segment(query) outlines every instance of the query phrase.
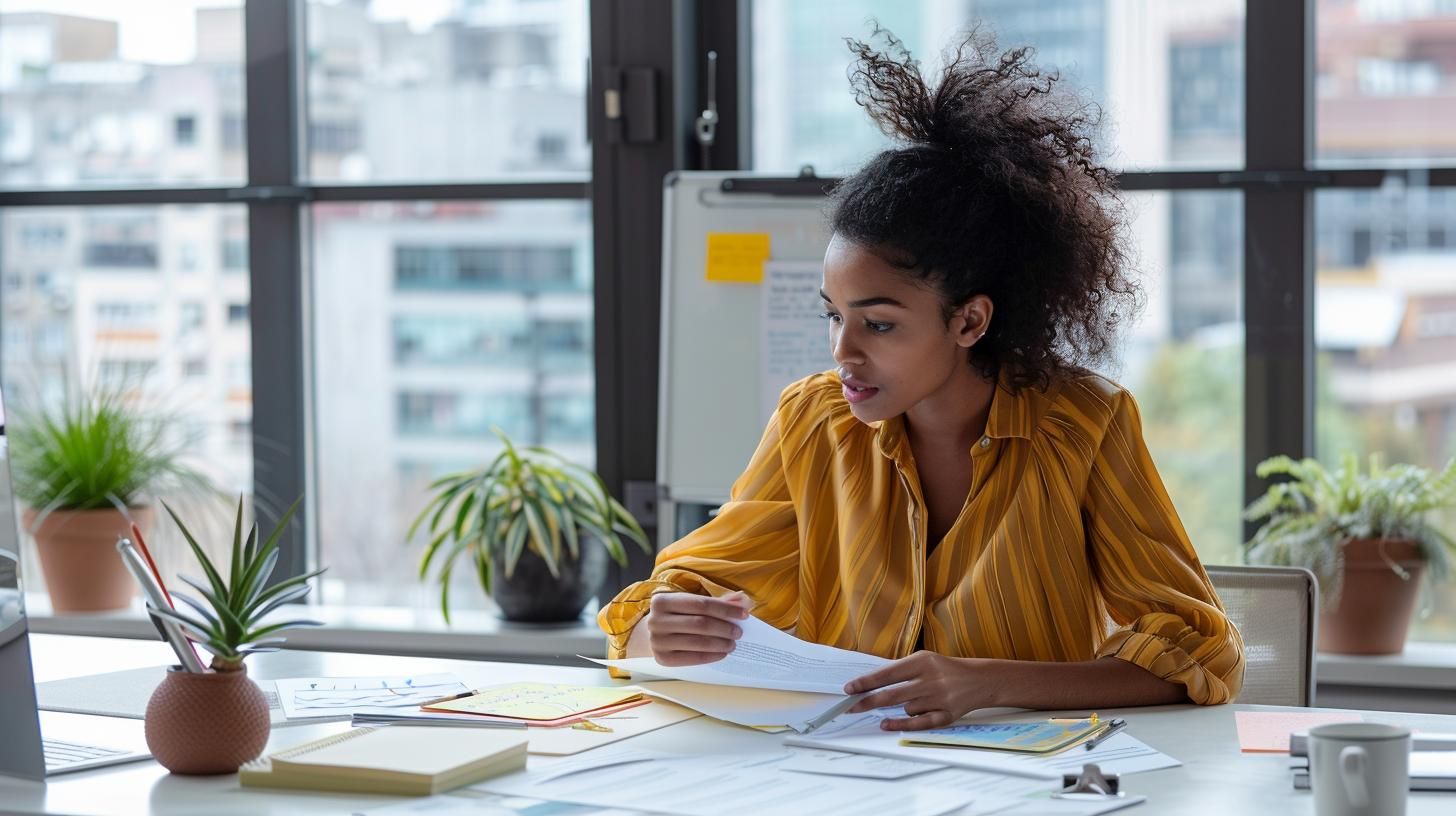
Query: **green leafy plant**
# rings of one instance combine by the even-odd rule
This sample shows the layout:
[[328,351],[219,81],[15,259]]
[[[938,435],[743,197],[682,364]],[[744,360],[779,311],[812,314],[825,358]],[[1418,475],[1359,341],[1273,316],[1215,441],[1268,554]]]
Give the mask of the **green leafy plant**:
[[[1370,456],[1369,472],[1362,475],[1357,457],[1348,453],[1333,472],[1314,459],[1295,460],[1282,455],[1261,462],[1256,471],[1258,477],[1285,476],[1289,479],[1272,484],[1264,495],[1249,505],[1243,514],[1247,521],[1265,520],[1245,546],[1250,563],[1308,567],[1319,579],[1327,605],[1337,601],[1343,572],[1342,544],[1351,539],[1403,539],[1415,542],[1427,565],[1427,579],[1433,583],[1447,577],[1456,554],[1456,540],[1428,520],[1432,512],[1456,507],[1456,457],[1438,472],[1407,464],[1384,467],[1378,454]],[[1392,569],[1407,579],[1410,574],[1392,561]]]
[[625,565],[628,560],[622,537],[635,542],[644,552],[651,553],[645,533],[629,512],[610,495],[599,475],[542,447],[517,448],[499,429],[493,429],[505,446],[503,451],[486,467],[447,475],[431,483],[432,498],[411,525],[405,539],[412,540],[425,522],[429,537],[420,562],[420,578],[424,580],[438,558],[442,614],[449,620],[449,580],[461,556],[472,562],[484,590],[490,592],[492,584],[492,555],[499,554],[508,579],[527,548],[544,562],[554,577],[564,556],[580,558],[582,532],[596,538],[618,564]]
[[230,555],[230,570],[225,579],[172,508],[162,503],[183,535],[206,575],[206,583],[183,576],[181,580],[197,591],[207,603],[180,592],[172,592],[171,596],[194,610],[196,615],[174,610],[152,610],[156,614],[178,622],[191,638],[213,655],[212,667],[219,672],[240,670],[245,657],[251,654],[274,651],[287,639],[269,636],[286,629],[323,625],[313,620],[292,620],[264,624],[264,618],[282,605],[300,600],[310,591],[309,580],[322,573],[322,569],[291,577],[271,586],[267,583],[279,559],[278,541],[300,503],[301,497],[288,509],[267,539],[260,544],[256,521],[243,539],[243,500],[240,496]]
[[134,507],[145,503],[148,495],[217,492],[207,477],[182,462],[185,442],[166,432],[168,423],[159,418],[150,418],[128,406],[120,394],[104,392],[68,400],[55,411],[23,411],[14,416],[9,429],[16,494],[42,518],[57,510],[83,510]]

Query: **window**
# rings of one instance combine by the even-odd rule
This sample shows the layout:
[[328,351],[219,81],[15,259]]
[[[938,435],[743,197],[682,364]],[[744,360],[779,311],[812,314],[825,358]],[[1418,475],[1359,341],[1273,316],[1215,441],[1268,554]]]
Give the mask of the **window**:
[[[244,117],[242,0],[148,4],[57,0],[0,0],[0,54],[0,96],[5,100],[0,122],[7,135],[0,143],[0,187],[15,189],[58,188],[105,185],[148,187],[199,183],[242,184],[246,174],[239,147],[207,143],[198,127],[205,117],[231,116],[241,123]],[[180,99],[193,110],[175,110]]]
[[[350,579],[331,586],[337,601],[412,604],[419,591],[411,564],[398,558],[398,543],[426,497],[417,475],[485,463],[501,449],[491,429],[498,428],[518,443],[559,445],[562,453],[590,466],[595,461],[594,390],[590,333],[592,315],[591,232],[585,201],[439,202],[313,205],[311,213],[314,287],[314,390],[317,414],[320,558]],[[460,593],[462,604],[482,603],[478,589]],[[358,519],[368,517],[373,534],[358,533]]]
[[872,17],[903,39],[930,72],[941,64],[937,55],[957,29],[978,22],[995,35],[1001,47],[1034,46],[1039,67],[1062,74],[1062,88],[1095,102],[1103,110],[1103,146],[1109,165],[1122,168],[1225,167],[1243,164],[1243,42],[1244,0],[1221,0],[1199,3],[1123,3],[1110,0],[971,0],[967,2],[890,3],[873,0],[752,0],[753,165],[765,171],[795,172],[808,163],[822,175],[838,174],[858,165],[887,143],[855,103],[845,74],[850,58],[843,38],[867,38]]
[[1316,158],[1324,165],[1352,164],[1370,160],[1433,161],[1448,163],[1456,159],[1456,40],[1456,5],[1426,0],[1390,0],[1386,2],[1339,0],[1318,0],[1316,23]]
[[154,270],[158,265],[158,247],[159,225],[155,211],[136,213],[122,208],[88,211],[85,226],[86,243],[83,248],[84,262],[88,267]]
[[[589,157],[584,114],[588,20],[586,0],[515,4],[472,10],[456,4],[434,4],[407,14],[403,4],[308,1],[308,167],[315,181],[360,182],[559,177],[585,178]],[[424,121],[450,126],[414,127]]]
[[[1456,225],[1456,190],[1427,188],[1405,184],[1402,176],[1388,178],[1376,197],[1360,199],[1343,190],[1322,190],[1316,197],[1317,237],[1322,250],[1316,278],[1315,333],[1318,356],[1316,426],[1319,458],[1334,465],[1348,452],[1363,458],[1378,452],[1387,463],[1407,462],[1440,469],[1456,452],[1456,340],[1456,250],[1442,246],[1415,247],[1369,238],[1399,231],[1419,234]],[[1443,589],[1431,599],[1431,616],[1414,620],[1413,639],[1456,640],[1456,594]],[[1338,246],[1348,232],[1364,233],[1365,257],[1345,258],[1327,247]],[[1456,512],[1438,521],[1448,529],[1456,522]]]
[[196,124],[196,117],[189,115],[184,115],[174,118],[174,145],[181,147],[190,147],[195,145],[197,141]]
[[186,335],[203,329],[205,317],[205,303],[201,301],[188,301],[181,304],[179,308],[179,335]]
[[232,324],[247,322],[249,314],[248,304],[243,304],[233,303],[227,305],[227,323]]
[[[5,336],[0,351],[7,406],[52,405],[65,398],[67,386],[121,390],[140,411],[167,417],[168,426],[186,443],[187,462],[212,476],[226,492],[251,492],[253,463],[250,451],[234,446],[226,422],[251,418],[251,400],[229,400],[227,394],[208,387],[206,369],[249,347],[250,335],[246,321],[226,334],[202,320],[205,310],[224,308],[224,293],[208,283],[179,275],[178,254],[158,251],[184,240],[205,244],[223,221],[243,214],[241,205],[202,205],[186,213],[174,206],[78,207],[7,207],[0,211],[0,269],[6,278],[32,268],[36,258],[74,258],[61,272],[47,275],[47,296],[5,301]],[[159,524],[147,536],[161,564],[189,575],[194,571],[186,542],[170,527]],[[226,541],[222,514],[212,513],[219,521],[215,529],[206,520],[210,511],[188,497],[165,497],[190,519],[196,516],[208,541]],[[117,266],[118,255],[86,251],[100,243],[147,248],[149,265]],[[5,240],[25,233],[58,236],[61,244]],[[38,570],[32,543],[23,543],[26,570]],[[43,588],[38,571],[28,585]]]

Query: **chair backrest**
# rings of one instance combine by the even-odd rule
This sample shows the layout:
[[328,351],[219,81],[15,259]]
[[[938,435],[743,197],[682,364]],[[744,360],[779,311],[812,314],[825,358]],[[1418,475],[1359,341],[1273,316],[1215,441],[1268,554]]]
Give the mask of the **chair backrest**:
[[1229,618],[1241,634],[1245,652],[1245,674],[1241,692],[1235,702],[1256,704],[1306,706],[1313,704],[1315,683],[1313,658],[1318,614],[1318,586],[1314,576],[1308,569],[1291,567],[1209,566],[1206,570]]

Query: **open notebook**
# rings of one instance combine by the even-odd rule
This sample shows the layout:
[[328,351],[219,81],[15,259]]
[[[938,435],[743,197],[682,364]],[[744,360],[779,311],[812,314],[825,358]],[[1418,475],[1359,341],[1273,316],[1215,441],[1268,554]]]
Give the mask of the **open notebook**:
[[409,795],[431,795],[526,767],[527,739],[525,733],[466,728],[456,729],[398,726],[377,729],[359,728],[294,747],[244,765],[239,770],[240,783],[245,786]]

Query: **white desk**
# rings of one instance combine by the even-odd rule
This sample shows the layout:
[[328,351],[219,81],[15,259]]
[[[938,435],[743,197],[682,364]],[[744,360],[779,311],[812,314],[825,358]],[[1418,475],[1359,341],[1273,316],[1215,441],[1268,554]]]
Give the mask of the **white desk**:
[[[1128,814],[1276,814],[1290,816],[1314,813],[1310,794],[1292,790],[1285,755],[1247,755],[1239,753],[1233,711],[1247,706],[1197,707],[1173,706],[1100,712],[1128,718],[1131,734],[1183,761],[1184,767],[1123,777],[1125,790],[1148,796],[1148,802]],[[352,796],[241,789],[234,777],[174,777],[151,761],[55,777],[45,784],[0,778],[0,812],[64,814],[243,814],[349,813],[399,800],[388,797]],[[474,685],[536,679],[602,685],[613,683],[602,670],[448,660],[284,651],[251,659],[251,676],[260,679],[307,675],[384,674],[452,670]],[[164,663],[168,653],[164,644],[61,636],[32,636],[38,678],[43,680]],[[686,753],[725,753],[777,749],[781,738],[699,718],[596,750],[654,749]],[[1363,712],[1365,718],[1456,734],[1456,716]],[[1456,808],[1456,794],[1413,793],[1407,812],[1413,816],[1448,814]],[[276,730],[269,751],[347,728],[338,723]],[[74,726],[78,720],[91,726],[140,729],[141,722],[43,712],[43,723]]]

